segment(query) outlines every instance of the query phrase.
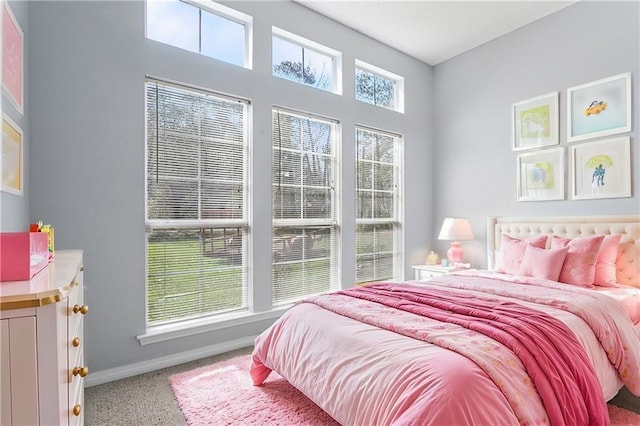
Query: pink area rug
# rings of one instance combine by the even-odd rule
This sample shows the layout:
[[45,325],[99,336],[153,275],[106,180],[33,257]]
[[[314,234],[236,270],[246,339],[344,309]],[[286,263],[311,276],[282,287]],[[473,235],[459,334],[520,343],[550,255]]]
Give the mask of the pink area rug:
[[[232,359],[171,376],[169,382],[179,405],[189,426],[224,425],[337,425],[339,424],[280,376],[273,372],[261,387],[253,386],[248,371],[250,363],[250,355],[244,355]],[[640,415],[609,404],[609,413],[612,426],[640,426]]]

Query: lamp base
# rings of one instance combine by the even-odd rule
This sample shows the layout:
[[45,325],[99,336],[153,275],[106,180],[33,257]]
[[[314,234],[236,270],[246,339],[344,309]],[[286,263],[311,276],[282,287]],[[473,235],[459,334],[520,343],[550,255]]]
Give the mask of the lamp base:
[[462,250],[459,242],[455,241],[450,243],[450,247],[447,252],[447,257],[449,261],[452,265],[456,263],[462,263],[463,259],[463,250]]

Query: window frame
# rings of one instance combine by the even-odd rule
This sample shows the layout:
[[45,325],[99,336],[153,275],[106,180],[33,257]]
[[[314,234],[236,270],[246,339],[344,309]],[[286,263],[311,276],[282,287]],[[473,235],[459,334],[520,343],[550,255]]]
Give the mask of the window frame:
[[[250,287],[250,279],[249,275],[250,263],[251,230],[249,217],[250,207],[250,180],[251,172],[250,168],[251,160],[250,152],[251,140],[251,118],[252,110],[250,101],[241,97],[224,94],[208,89],[147,75],[144,80],[145,104],[145,157],[144,162],[145,184],[144,212],[145,228],[145,322],[147,332],[145,336],[139,337],[141,344],[147,344],[142,341],[160,330],[166,330],[173,332],[213,321],[217,322],[229,318],[238,318],[250,313],[251,303],[249,299]],[[220,219],[203,218],[195,219],[149,219],[149,141],[147,105],[147,91],[150,84],[155,84],[190,92],[202,96],[211,96],[225,101],[241,103],[245,105],[243,129],[243,137],[244,161],[242,173],[242,187],[244,188],[242,196],[242,218]],[[203,228],[212,229],[233,228],[242,229],[242,282],[241,289],[244,302],[241,308],[180,317],[155,323],[149,323],[149,289],[148,238],[153,231],[172,230],[203,230]],[[198,199],[203,195],[199,192]],[[200,209],[197,215],[201,216]]]
[[[400,113],[404,113],[404,77],[368,63],[358,59],[355,59],[354,76],[354,99],[358,102],[376,106],[390,110],[396,111]],[[395,102],[393,107],[389,107],[375,103],[371,103],[360,100],[357,97],[357,93],[356,74],[358,70],[370,73],[374,75],[394,82],[394,96]]]
[[[354,168],[355,186],[355,236],[354,240],[355,250],[354,254],[356,275],[355,280],[358,284],[372,281],[358,279],[358,259],[364,256],[377,254],[377,252],[358,254],[358,231],[360,226],[373,225],[391,225],[393,229],[393,245],[392,258],[393,276],[389,277],[376,276],[374,271],[373,281],[384,279],[399,280],[404,277],[403,265],[404,259],[404,252],[403,248],[404,238],[403,196],[404,187],[403,182],[404,170],[402,161],[403,139],[402,135],[392,132],[382,130],[368,126],[356,124],[354,131],[355,163]],[[394,142],[393,155],[394,195],[393,204],[395,215],[389,218],[377,218],[373,217],[359,218],[358,213],[359,181],[360,159],[358,151],[359,146],[358,131],[362,131],[374,134],[393,138]],[[370,163],[376,163],[372,159]],[[375,192],[372,187],[371,192]]]
[[[241,67],[248,69],[253,69],[253,17],[251,16],[211,0],[176,0],[178,1],[244,26],[245,30],[244,32],[243,63]],[[145,38],[175,47],[181,49],[181,47],[153,39],[148,37],[148,26],[147,5],[149,0],[145,0],[145,11]],[[213,56],[206,55],[202,53],[202,46],[199,42],[199,52],[188,51],[235,66],[239,66],[238,65]],[[199,19],[200,27],[198,30],[198,35],[201,40],[202,34],[201,27],[202,23],[200,15]]]
[[[321,91],[333,93],[338,95],[342,95],[342,53],[336,50],[282,29],[272,25],[271,76],[293,82],[304,86],[313,88]],[[312,51],[332,58],[332,70],[333,76],[331,89],[327,90],[301,82],[296,81],[284,78],[274,74],[273,69],[274,65],[273,60],[273,38],[277,38],[296,45],[303,49],[307,49]],[[304,62],[302,65],[304,70]]]
[[[275,165],[272,165],[272,180],[271,184],[272,192],[272,258],[271,263],[273,277],[275,261],[273,245],[276,238],[274,229],[290,228],[294,230],[313,228],[324,228],[330,231],[330,241],[333,251],[329,256],[331,276],[329,284],[329,290],[336,290],[340,288],[341,276],[341,244],[339,220],[341,212],[340,207],[340,145],[341,126],[338,120],[318,115],[276,106],[271,109],[273,124],[273,114],[278,113],[286,114],[300,118],[326,122],[331,125],[332,133],[332,149],[330,166],[332,170],[331,195],[331,215],[327,218],[292,218],[278,219],[273,212],[275,208],[274,193],[275,184],[273,180]],[[272,296],[272,309],[278,309],[301,299],[295,297],[277,302],[273,301],[276,296]],[[309,259],[305,258],[296,263],[306,263]],[[272,156],[275,151],[272,139]],[[272,138],[275,131],[272,127]],[[317,260],[312,257],[311,261]],[[301,153],[306,151],[300,149]],[[274,283],[272,282],[272,292]]]

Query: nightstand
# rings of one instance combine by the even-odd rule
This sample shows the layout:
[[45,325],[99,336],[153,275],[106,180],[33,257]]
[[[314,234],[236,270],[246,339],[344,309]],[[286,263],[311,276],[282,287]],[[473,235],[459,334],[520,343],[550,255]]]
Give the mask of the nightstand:
[[416,265],[411,267],[414,269],[414,279],[419,281],[423,281],[428,280],[432,278],[442,276],[452,272],[470,269],[470,268],[462,266],[451,266],[429,265],[423,264],[425,265]]

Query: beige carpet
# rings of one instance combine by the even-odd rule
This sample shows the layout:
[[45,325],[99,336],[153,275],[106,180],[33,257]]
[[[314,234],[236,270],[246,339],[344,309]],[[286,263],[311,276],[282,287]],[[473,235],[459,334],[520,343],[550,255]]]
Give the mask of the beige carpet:
[[[182,426],[186,425],[183,415],[178,407],[169,385],[169,376],[232,358],[237,356],[251,353],[251,347],[175,366],[129,378],[85,389],[85,426],[129,426],[133,425],[142,426]],[[624,387],[611,403],[640,414],[640,398],[635,397]]]
[[181,426],[187,425],[169,386],[168,377],[174,374],[189,371],[193,369],[229,359],[241,355],[250,354],[253,348],[246,348],[156,371],[92,387],[85,388],[85,426]]

